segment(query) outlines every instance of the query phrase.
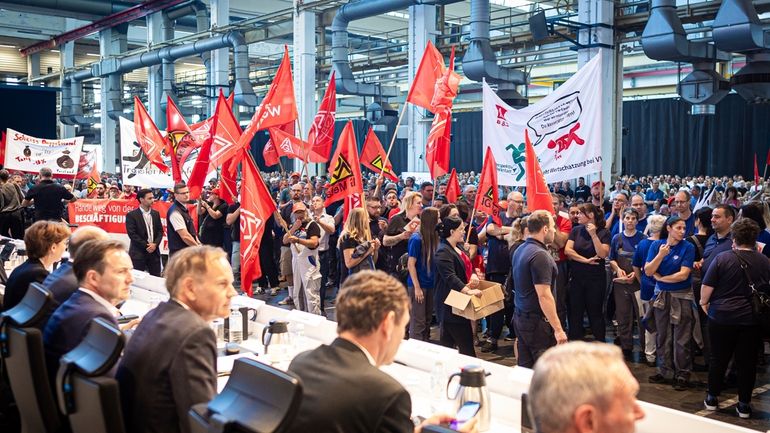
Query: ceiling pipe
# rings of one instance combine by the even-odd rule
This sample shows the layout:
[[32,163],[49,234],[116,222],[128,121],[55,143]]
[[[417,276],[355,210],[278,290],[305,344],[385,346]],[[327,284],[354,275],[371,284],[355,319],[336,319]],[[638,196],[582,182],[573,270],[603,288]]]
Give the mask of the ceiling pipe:
[[747,58],[747,64],[730,79],[731,88],[750,103],[770,103],[770,30],[764,30],[753,3],[749,0],[724,0],[713,22],[713,36],[715,45],[720,49],[725,51],[743,53]]
[[516,91],[515,86],[527,84],[527,74],[522,71],[509,68],[504,68],[499,65],[495,54],[492,49],[490,41],[490,5],[489,0],[471,0],[470,31],[470,42],[462,60],[463,73],[467,78],[479,82],[485,80],[489,83],[498,84],[498,96],[513,107],[522,107],[528,105],[528,101]]
[[336,85],[338,94],[348,95],[394,97],[399,95],[398,86],[384,86],[379,83],[363,83],[355,81],[349,59],[348,26],[350,22],[399,10],[418,5],[444,5],[458,2],[463,0],[435,0],[431,1],[417,0],[361,0],[343,5],[338,9],[331,26],[332,34],[332,67],[336,72]]
[[69,120],[77,124],[89,122],[83,120],[82,93],[81,82],[86,79],[114,74],[124,74],[140,68],[159,65],[165,59],[173,61],[205,52],[228,47],[233,49],[235,66],[234,70],[235,78],[234,98],[237,104],[248,106],[258,106],[258,99],[249,80],[248,47],[244,38],[240,32],[233,31],[228,33],[202,39],[191,43],[169,46],[154,50],[121,58],[108,58],[92,65],[87,69],[70,73],[65,75],[65,82],[69,79],[71,88],[70,99],[71,105],[64,108],[65,113],[70,113]]
[[677,85],[677,90],[684,100],[692,104],[692,114],[715,114],[715,105],[729,93],[729,82],[716,72],[716,62],[726,61],[730,60],[730,54],[717,49],[714,45],[707,42],[697,42],[689,40],[678,15],[675,0],[652,0],[650,16],[642,34],[642,46],[647,57],[656,60],[660,60],[691,63],[694,70]]

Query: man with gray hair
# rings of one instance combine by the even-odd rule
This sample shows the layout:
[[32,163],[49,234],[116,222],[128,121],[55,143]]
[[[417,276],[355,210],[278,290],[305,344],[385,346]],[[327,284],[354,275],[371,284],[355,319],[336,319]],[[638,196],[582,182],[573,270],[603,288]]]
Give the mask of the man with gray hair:
[[76,200],[73,194],[65,189],[61,184],[53,181],[52,176],[52,172],[50,168],[42,167],[39,173],[39,183],[30,189],[25,196],[21,206],[26,207],[34,203],[35,207],[34,222],[42,220],[61,221],[63,213],[63,200],[72,202]]
[[57,306],[67,300],[71,294],[78,290],[79,284],[72,267],[72,263],[79,249],[85,242],[93,240],[108,240],[109,236],[107,232],[100,228],[95,226],[84,226],[79,228],[70,236],[68,249],[70,260],[62,262],[54,271],[49,274],[43,282],[43,286],[52,293]]
[[542,355],[535,365],[529,391],[529,410],[537,431],[541,433],[591,432],[614,433],[630,433],[635,431],[636,421],[642,419],[645,415],[636,398],[639,388],[639,384],[624,363],[621,350],[617,346],[600,343],[572,342],[551,348]]

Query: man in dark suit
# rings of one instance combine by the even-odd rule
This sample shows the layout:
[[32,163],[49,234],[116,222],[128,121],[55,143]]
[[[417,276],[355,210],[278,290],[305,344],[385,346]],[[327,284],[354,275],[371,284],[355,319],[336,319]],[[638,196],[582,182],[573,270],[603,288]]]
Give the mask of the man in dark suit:
[[[434,416],[417,426],[411,420],[411,396],[396,379],[378,369],[379,365],[392,363],[403,336],[403,331],[409,322],[409,299],[403,285],[391,276],[381,271],[365,270],[349,276],[340,289],[336,306],[338,338],[329,345],[323,345],[314,350],[300,354],[291,363],[289,370],[303,381],[303,395],[298,414],[289,432],[348,433],[420,432],[424,425],[450,422],[452,417]],[[475,419],[460,427],[461,432],[475,432]]]
[[116,374],[120,387],[126,430],[135,433],[162,433],[189,432],[188,411],[193,405],[209,401],[216,394],[216,336],[208,324],[212,320],[228,316],[230,311],[230,299],[237,294],[233,287],[233,275],[225,253],[222,249],[209,246],[191,246],[178,251],[170,260],[165,270],[166,285],[172,299],[161,304],[146,315],[129,340]]
[[78,290],[56,309],[45,327],[43,337],[46,359],[50,380],[55,381],[60,357],[77,346],[86,334],[92,319],[101,317],[118,327],[116,318],[120,313],[114,306],[128,298],[130,285],[133,281],[131,263],[122,243],[114,240],[92,240],[82,244],[73,264],[73,269],[80,286]]
[[75,231],[69,238],[69,244],[68,248],[70,260],[61,262],[57,268],[47,276],[43,282],[43,286],[52,293],[55,301],[54,309],[66,301],[79,287],[79,283],[72,266],[72,261],[80,248],[84,243],[93,240],[109,240],[109,235],[102,229],[95,226],[83,226]]
[[151,208],[155,199],[153,193],[150,189],[142,189],[137,192],[138,208],[127,213],[126,218],[126,230],[130,240],[129,254],[135,270],[145,271],[154,276],[160,276],[161,270],[161,259],[159,245],[163,235],[163,230],[159,212]]

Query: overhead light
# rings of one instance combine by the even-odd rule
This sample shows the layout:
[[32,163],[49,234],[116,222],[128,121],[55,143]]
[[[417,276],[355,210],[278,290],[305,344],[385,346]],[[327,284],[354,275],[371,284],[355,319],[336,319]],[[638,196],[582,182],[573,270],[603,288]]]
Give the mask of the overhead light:
[[55,50],[50,50],[50,52],[55,53],[60,53],[60,50],[57,50],[53,49]]
[[190,63],[184,62],[182,64],[184,65],[196,67],[201,67],[204,65],[194,63]]
[[13,49],[18,48],[14,45],[0,44],[0,48],[15,48]]
[[86,53],[87,56],[96,57],[102,57],[98,54],[90,53]]

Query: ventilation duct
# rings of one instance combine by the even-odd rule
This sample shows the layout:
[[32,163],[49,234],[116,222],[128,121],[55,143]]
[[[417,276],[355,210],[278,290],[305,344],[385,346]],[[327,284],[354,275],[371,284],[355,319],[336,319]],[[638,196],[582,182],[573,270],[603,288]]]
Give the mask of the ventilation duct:
[[432,1],[414,0],[361,0],[343,5],[338,9],[331,26],[332,34],[332,65],[336,73],[336,85],[338,94],[366,96],[397,97],[399,93],[397,86],[383,86],[379,83],[362,83],[355,80],[348,57],[349,53],[348,40],[348,25],[352,21],[396,11],[417,5],[444,5],[458,2],[463,0],[436,0]]
[[499,65],[490,43],[490,5],[489,0],[471,0],[470,31],[470,41],[462,61],[463,74],[470,79],[479,82],[485,80],[489,83],[498,84],[498,94],[505,102],[514,107],[528,106],[528,101],[516,91],[515,86],[527,84],[527,76],[524,72],[508,68],[503,68]]
[[716,62],[729,60],[729,54],[718,50],[715,46],[706,42],[695,42],[687,40],[687,36],[677,12],[675,0],[652,0],[650,16],[642,35],[642,46],[647,57],[657,60],[692,63],[694,70],[677,85],[677,91],[682,98],[692,104],[692,114],[713,114],[717,103],[729,93],[729,82],[719,75],[715,69]]
[[[209,29],[208,11],[205,4],[198,0],[194,1],[170,8],[163,12],[161,24],[161,31],[164,41],[173,40],[175,35],[175,25],[182,17],[194,14],[196,19],[196,29],[199,34]],[[162,87],[163,91],[160,103],[162,111],[166,110],[167,103],[169,95],[176,103],[177,99],[177,95],[175,79],[175,68],[174,61],[163,59],[161,71],[162,75]],[[211,53],[207,51],[199,54],[207,68],[207,77],[210,76],[210,63],[207,61]]]
[[69,114],[67,120],[61,119],[64,124],[96,123],[83,120],[82,95],[81,81],[91,78],[117,74],[124,74],[140,68],[159,65],[165,60],[172,61],[209,51],[227,47],[233,47],[235,83],[234,94],[235,102],[240,105],[256,106],[258,101],[248,77],[248,47],[242,34],[238,32],[231,32],[199,40],[192,43],[170,46],[122,58],[107,58],[93,65],[88,69],[67,74],[64,81],[70,81],[70,107],[64,106],[68,99],[62,98],[62,111]]
[[737,73],[730,80],[731,87],[749,103],[770,103],[770,30],[764,30],[758,16],[755,8],[750,0],[724,0],[712,25],[715,45],[721,50],[746,54],[747,64]]

